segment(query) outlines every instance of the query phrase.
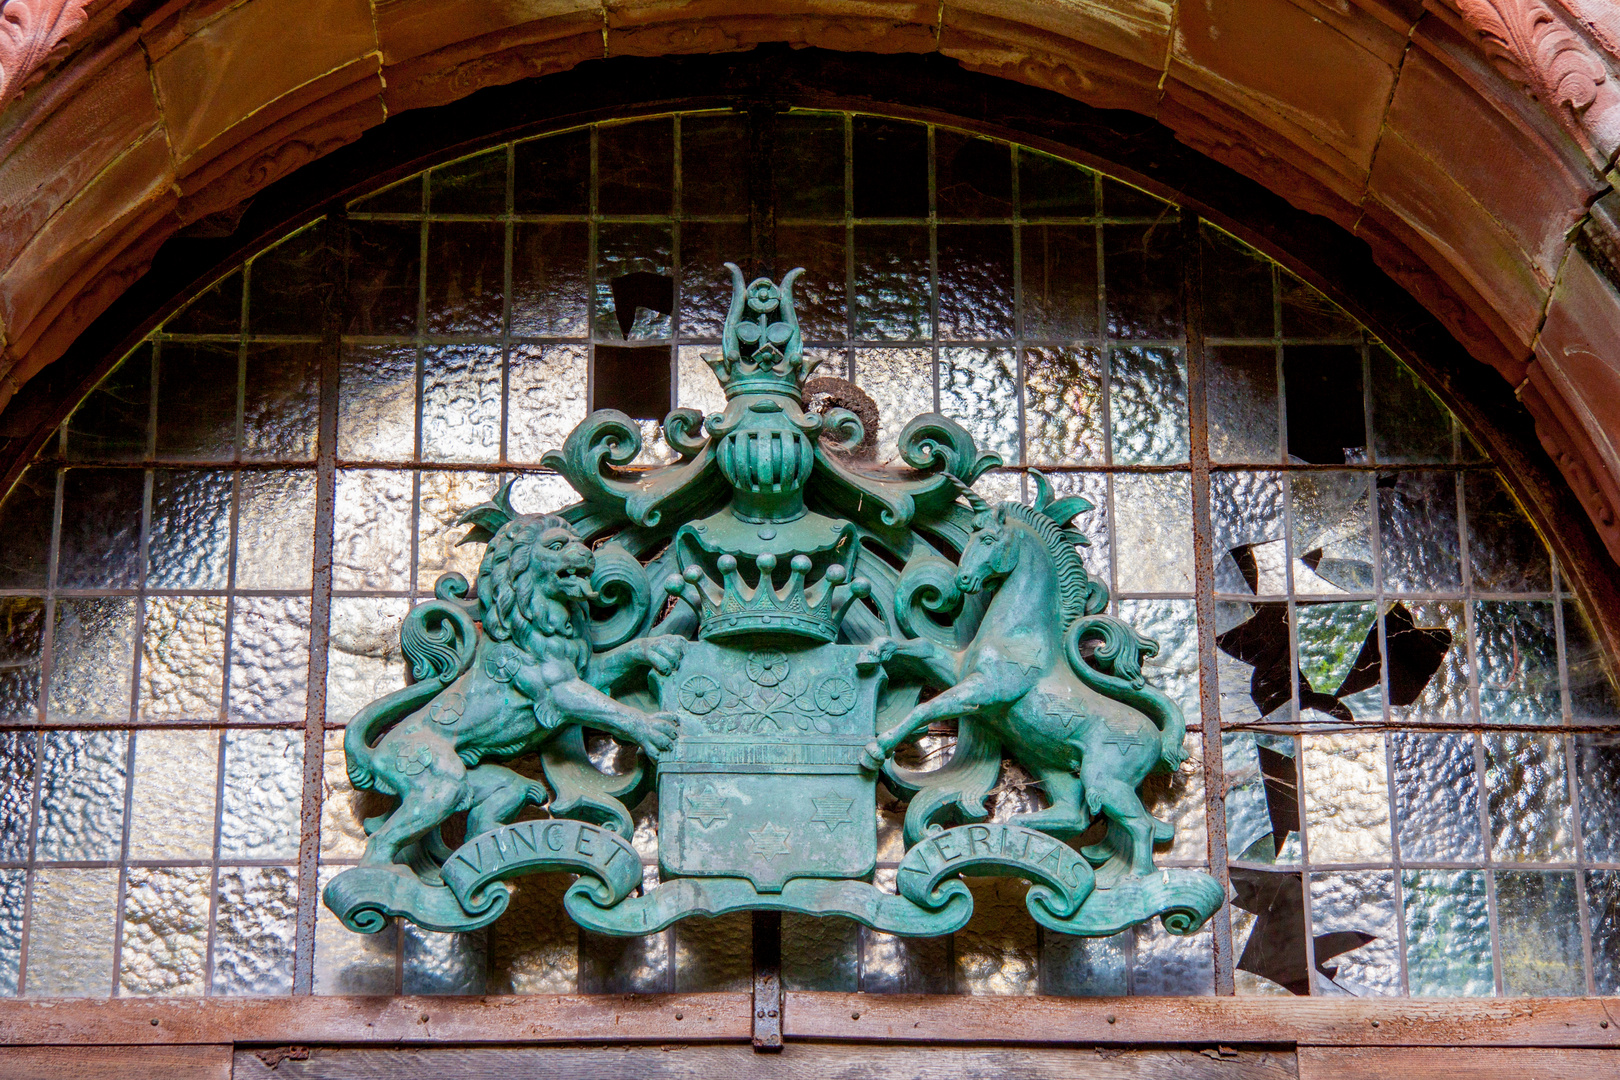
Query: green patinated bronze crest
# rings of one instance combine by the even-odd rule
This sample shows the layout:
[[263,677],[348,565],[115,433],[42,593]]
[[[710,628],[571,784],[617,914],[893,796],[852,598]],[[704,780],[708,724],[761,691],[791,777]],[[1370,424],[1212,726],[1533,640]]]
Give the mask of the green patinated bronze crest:
[[[401,642],[414,682],[364,708],[347,727],[345,745],[351,783],[398,799],[393,811],[368,821],[363,861],[330,881],[324,902],[355,931],[378,931],[395,915],[434,930],[471,930],[498,919],[510,898],[504,879],[544,870],[579,874],[564,903],[579,925],[608,934],[647,934],[689,915],[765,909],[850,917],[881,931],[910,935],[949,934],[967,923],[973,902],[961,874],[1005,873],[1032,880],[1026,904],[1038,922],[1059,932],[1104,936],[1157,916],[1173,934],[1197,931],[1223,901],[1220,888],[1204,873],[1154,867],[1153,845],[1174,831],[1146,811],[1137,792],[1148,774],[1183,762],[1186,723],[1177,705],[1143,679],[1142,662],[1157,646],[1105,611],[1108,590],[1087,576],[1070,522],[1090,504],[1055,495],[1038,473],[1036,505],[986,505],[971,485],[1000,459],[979,453],[962,427],[939,414],[915,417],[899,435],[900,468],[859,467],[844,457],[866,434],[853,412],[806,410],[802,390],[809,373],[793,308],[794,270],[779,285],[730,268],[735,288],[720,355],[708,359],[727,396],[723,413],[674,409],[662,426],[680,462],[646,471],[628,468],[642,448],[638,424],[614,410],[591,414],[545,460],[581,497],[558,514],[519,514],[503,492],[461,518],[486,548],[475,583],[449,573],[405,621]],[[878,782],[908,803],[896,893],[876,887]],[[1006,756],[1038,777],[1047,807],[994,823],[985,805]],[[956,719],[957,737],[943,766],[923,772],[898,765],[894,753],[934,723]],[[659,885],[645,887],[629,810],[652,789],[657,793]],[[634,768],[605,772],[587,751],[587,729],[638,747]],[[465,811],[467,842],[451,850],[440,827]],[[504,763],[538,753],[540,777],[524,776]],[[1101,821],[1095,845],[1069,843]]]

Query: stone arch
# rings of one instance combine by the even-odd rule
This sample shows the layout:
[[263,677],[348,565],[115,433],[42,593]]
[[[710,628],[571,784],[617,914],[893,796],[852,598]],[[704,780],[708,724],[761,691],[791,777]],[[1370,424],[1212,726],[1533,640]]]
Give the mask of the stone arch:
[[845,53],[938,54],[974,71],[1154,119],[1183,143],[1366,240],[1378,265],[1434,314],[1476,359],[1495,369],[1536,417],[1538,433],[1613,555],[1620,552],[1620,297],[1607,277],[1620,243],[1606,177],[1620,143],[1620,17],[1602,0],[996,0],[926,4],[896,0],[800,0],[796,3],[561,1],[491,4],[484,0],[169,0],[47,0],[8,10],[0,52],[0,126],[0,405],[61,355],[146,269],[169,236],[226,231],[248,198],[399,114],[458,101],[481,89],[612,57],[731,53],[773,42]]

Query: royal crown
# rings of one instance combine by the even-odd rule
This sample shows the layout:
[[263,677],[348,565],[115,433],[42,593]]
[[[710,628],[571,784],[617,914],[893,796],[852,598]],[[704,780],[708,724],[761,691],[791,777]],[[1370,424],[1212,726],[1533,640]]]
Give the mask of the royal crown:
[[804,582],[815,564],[809,556],[796,553],[788,563],[789,577],[780,589],[772,583],[779,559],[769,552],[752,557],[758,574],[758,586],[751,587],[744,581],[737,556],[727,553],[720,556],[715,564],[723,580],[718,590],[699,565],[687,565],[679,575],[672,574],[665,584],[666,593],[684,600],[699,612],[699,636],[705,640],[766,633],[788,634],[829,642],[837,640],[844,617],[853,603],[870,595],[872,585],[863,578],[850,579],[850,567],[836,563],[827,567],[821,579],[807,588]]
[[792,297],[792,285],[803,271],[800,267],[787,272],[779,286],[764,276],[747,285],[737,264],[727,262],[733,278],[733,297],[722,335],[722,355],[705,357],[723,388],[728,399],[747,394],[782,394],[800,400],[802,385],[820,361],[812,360],[806,364]]

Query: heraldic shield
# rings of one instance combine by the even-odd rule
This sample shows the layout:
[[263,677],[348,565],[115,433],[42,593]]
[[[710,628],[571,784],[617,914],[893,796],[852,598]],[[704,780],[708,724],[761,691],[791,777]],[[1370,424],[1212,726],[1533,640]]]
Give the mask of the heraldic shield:
[[[365,856],[329,882],[323,900],[353,931],[377,932],[398,916],[435,931],[485,927],[506,911],[511,877],[544,871],[576,874],[563,907],[581,927],[614,935],[649,934],[685,917],[762,909],[848,917],[887,933],[939,936],[962,928],[973,911],[964,873],[1028,879],[1027,908],[1038,923],[1060,932],[1102,937],[1157,916],[1171,933],[1194,933],[1222,903],[1222,890],[1206,873],[1154,866],[1154,848],[1175,834],[1139,797],[1146,776],[1185,762],[1183,711],[1142,674],[1157,645],[1106,611],[1109,591],[1087,575],[1073,518],[1091,507],[1031,471],[1036,501],[987,504],[972,486],[999,461],[945,416],[916,416],[898,434],[898,464],[870,462],[863,420],[821,395],[807,407],[807,362],[793,308],[794,270],[781,281],[735,281],[720,355],[706,358],[727,398],[722,412],[671,411],[662,429],[679,462],[640,469],[641,426],[611,409],[589,415],[544,462],[581,496],[558,513],[519,513],[506,488],[462,515],[466,541],[486,545],[475,582],[452,572],[406,617],[400,639],[413,681],[363,708],[344,731],[349,782],[397,801],[366,824]],[[906,809],[894,890],[877,885],[879,785]],[[1035,775],[1044,805],[1003,819],[985,804],[1010,761]],[[648,875],[630,812],[649,795],[657,798],[656,875]],[[929,732],[947,745],[942,764],[927,770],[905,767],[906,747]],[[635,755],[630,767],[608,768],[599,752],[604,734]]]

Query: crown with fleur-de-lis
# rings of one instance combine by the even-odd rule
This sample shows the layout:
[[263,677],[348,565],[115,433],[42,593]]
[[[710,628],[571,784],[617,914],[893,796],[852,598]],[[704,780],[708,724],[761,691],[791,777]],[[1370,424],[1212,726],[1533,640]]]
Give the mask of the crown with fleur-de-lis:
[[730,261],[724,265],[732,272],[734,290],[731,306],[722,332],[722,355],[705,357],[729,399],[746,394],[782,394],[799,400],[803,384],[820,360],[805,361],[800,331],[793,306],[792,286],[804,268],[789,270],[779,285],[764,276],[746,284],[741,269]]

